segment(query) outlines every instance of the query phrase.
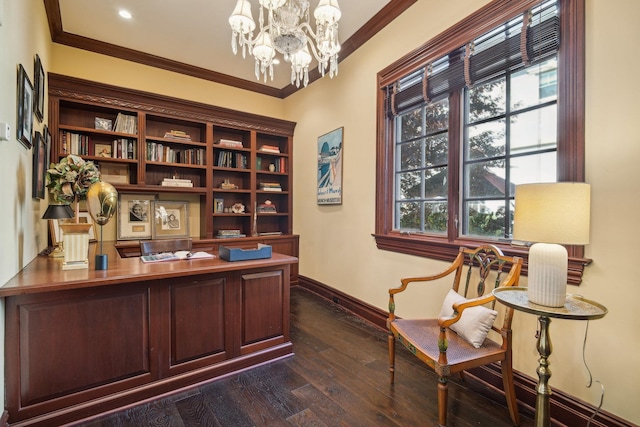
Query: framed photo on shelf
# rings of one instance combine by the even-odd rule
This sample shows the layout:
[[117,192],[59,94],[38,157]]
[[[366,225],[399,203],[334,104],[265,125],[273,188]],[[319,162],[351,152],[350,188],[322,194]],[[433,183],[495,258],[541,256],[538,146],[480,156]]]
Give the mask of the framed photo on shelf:
[[47,150],[45,138],[37,130],[34,135],[34,142],[33,146],[34,150],[33,155],[32,186],[32,198],[45,199],[45,177],[47,166]]
[[214,201],[214,213],[223,213],[224,211],[224,199],[220,198],[215,198]]
[[152,220],[154,204],[157,197],[156,195],[142,194],[126,194],[118,193],[118,200],[117,233],[117,240],[140,240],[152,238]]
[[189,237],[189,228],[188,205],[188,201],[155,201],[155,217],[153,229],[153,234],[152,238],[168,238]]
[[34,62],[34,84],[35,88],[34,107],[33,111],[40,122],[44,117],[45,93],[45,75],[41,60],[38,54],[36,54]]
[[95,143],[94,146],[94,156],[99,157],[104,157],[111,158],[112,156],[112,148],[111,144]]
[[33,116],[34,94],[33,86],[23,66],[19,63],[18,76],[18,83],[17,116],[17,138],[27,149],[31,149],[32,145]]
[[318,137],[318,150],[317,154],[318,162],[317,189],[317,204],[321,205],[330,204],[342,204],[342,185],[343,129],[342,127]]
[[[65,218],[63,219],[55,219],[49,220],[49,227],[53,246],[55,246],[62,242],[64,237],[64,234],[60,226],[61,224],[74,223],[76,218]],[[92,226],[89,231],[89,238],[90,242],[96,242],[96,225],[93,221],[89,213],[85,211],[79,213],[79,222],[92,224]]]
[[112,120],[104,118],[96,117],[95,120],[95,129],[102,130],[111,131],[112,129]]

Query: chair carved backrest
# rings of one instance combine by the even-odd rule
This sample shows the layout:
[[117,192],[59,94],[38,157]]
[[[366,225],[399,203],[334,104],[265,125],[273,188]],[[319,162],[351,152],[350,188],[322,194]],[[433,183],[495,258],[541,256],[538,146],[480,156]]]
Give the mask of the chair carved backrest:
[[184,238],[180,239],[161,239],[140,241],[140,251],[142,256],[168,252],[174,252],[182,250],[190,251],[192,247],[192,243],[190,238]]
[[[512,337],[511,325],[514,309],[501,305],[497,307],[492,291],[498,287],[518,285],[522,266],[522,258],[506,256],[494,245],[483,245],[475,249],[460,248],[455,260],[442,271],[428,276],[403,278],[399,287],[389,289],[389,315],[387,323],[388,328],[389,362],[390,382],[394,383],[395,361],[395,345],[396,339],[406,347],[415,356],[434,370],[438,378],[438,424],[445,427],[447,421],[448,377],[454,373],[462,374],[465,370],[499,361],[507,404],[514,426],[520,423],[513,380],[511,347]],[[395,295],[407,291],[409,284],[413,287],[429,285],[453,277],[452,287],[445,299],[439,316],[413,319],[395,318],[396,305]],[[496,340],[486,335],[492,330],[497,333]]]

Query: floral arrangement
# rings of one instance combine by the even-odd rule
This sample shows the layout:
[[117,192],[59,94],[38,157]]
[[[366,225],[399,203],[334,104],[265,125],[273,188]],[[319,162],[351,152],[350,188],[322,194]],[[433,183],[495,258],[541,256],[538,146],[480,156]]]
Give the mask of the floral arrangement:
[[97,166],[91,161],[86,161],[80,157],[72,154],[64,158],[57,164],[51,164],[46,174],[46,185],[52,195],[55,201],[67,204],[85,199],[88,189],[92,184],[100,181],[100,172]]

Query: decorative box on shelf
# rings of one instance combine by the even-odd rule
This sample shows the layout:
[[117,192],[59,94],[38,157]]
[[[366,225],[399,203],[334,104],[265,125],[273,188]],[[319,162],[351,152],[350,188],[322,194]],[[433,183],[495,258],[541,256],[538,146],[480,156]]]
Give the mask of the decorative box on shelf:
[[220,246],[219,253],[220,258],[229,261],[238,261],[270,258],[272,254],[272,246],[258,243],[256,248],[249,249],[235,248],[231,248],[223,246]]

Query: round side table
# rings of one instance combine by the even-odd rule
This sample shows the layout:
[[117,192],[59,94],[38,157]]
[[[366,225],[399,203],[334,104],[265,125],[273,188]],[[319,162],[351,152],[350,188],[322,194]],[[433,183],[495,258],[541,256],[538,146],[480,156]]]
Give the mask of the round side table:
[[537,343],[537,349],[540,356],[537,372],[538,378],[535,419],[535,427],[550,427],[550,406],[549,399],[551,391],[548,381],[551,376],[548,359],[552,351],[551,340],[549,334],[549,325],[552,318],[556,318],[572,320],[589,320],[603,318],[609,312],[604,306],[596,302],[588,300],[578,295],[568,294],[564,306],[560,307],[549,307],[533,303],[529,301],[526,287],[506,287],[493,290],[493,294],[497,300],[507,306],[519,311],[537,315],[540,327]]

